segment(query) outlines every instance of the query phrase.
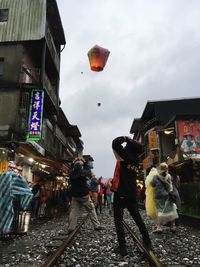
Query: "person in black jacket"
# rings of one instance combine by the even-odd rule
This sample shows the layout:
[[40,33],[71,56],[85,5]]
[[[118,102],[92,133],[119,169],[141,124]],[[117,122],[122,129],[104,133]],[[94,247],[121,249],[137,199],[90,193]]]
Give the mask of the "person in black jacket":
[[74,163],[69,171],[70,185],[71,185],[70,189],[72,198],[71,205],[69,220],[68,233],[70,233],[75,229],[77,225],[77,221],[79,213],[81,207],[84,207],[88,212],[91,220],[94,226],[95,231],[96,230],[101,230],[102,228],[98,220],[94,205],[89,195],[89,188],[87,180],[90,175],[91,177],[91,170],[85,166],[84,165],[84,161],[77,159]]
[[112,147],[115,155],[117,159],[112,186],[111,189],[114,193],[114,201],[113,205],[114,209],[114,219],[117,235],[119,245],[114,251],[119,254],[123,256],[127,255],[127,250],[126,245],[125,234],[123,226],[123,213],[125,208],[127,208],[138,227],[140,232],[142,236],[143,242],[146,248],[149,249],[151,248],[151,243],[148,232],[139,212],[136,199],[136,193],[137,189],[136,184],[137,169],[139,165],[139,158],[138,158],[142,151],[142,145],[137,141],[125,136],[121,136],[114,139],[112,143]]
[[41,187],[39,182],[38,181],[33,185],[32,189],[33,197],[31,205],[32,206],[31,213],[31,220],[35,220],[37,218],[40,204],[40,191]]

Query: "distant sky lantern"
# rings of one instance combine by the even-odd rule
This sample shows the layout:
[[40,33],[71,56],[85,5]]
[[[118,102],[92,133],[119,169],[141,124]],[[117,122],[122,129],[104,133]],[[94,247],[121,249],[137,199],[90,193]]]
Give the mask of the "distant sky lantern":
[[96,45],[88,51],[88,56],[90,64],[91,70],[94,71],[99,72],[103,70],[105,65],[106,65],[107,60],[110,53],[110,51],[97,45]]

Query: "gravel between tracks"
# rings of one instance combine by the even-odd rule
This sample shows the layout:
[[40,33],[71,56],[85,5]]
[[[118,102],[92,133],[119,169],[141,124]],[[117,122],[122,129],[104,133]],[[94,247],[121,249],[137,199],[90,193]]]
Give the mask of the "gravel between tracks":
[[[128,250],[128,255],[123,258],[113,253],[113,248],[117,245],[113,217],[108,214],[107,210],[104,210],[103,214],[97,216],[104,227],[103,231],[94,231],[93,227],[90,221],[82,228],[80,233],[72,244],[65,251],[60,261],[56,266],[63,267],[107,267],[123,266],[146,267],[148,264],[131,238],[126,234]],[[67,231],[67,215],[64,216],[42,223],[36,223],[34,229],[30,231],[27,236],[21,237],[9,242],[0,242],[0,267],[34,267],[44,263],[44,258],[49,254],[49,249],[45,246],[51,243],[53,238]],[[176,266],[189,266],[196,267],[200,266],[200,231],[187,226],[180,225],[177,229],[177,233],[171,233],[169,227],[166,227],[163,234],[151,234],[154,223],[147,218],[144,211],[140,211],[143,217],[149,231],[152,241],[154,250],[164,264]],[[138,232],[137,228],[126,212],[125,217],[126,221]]]

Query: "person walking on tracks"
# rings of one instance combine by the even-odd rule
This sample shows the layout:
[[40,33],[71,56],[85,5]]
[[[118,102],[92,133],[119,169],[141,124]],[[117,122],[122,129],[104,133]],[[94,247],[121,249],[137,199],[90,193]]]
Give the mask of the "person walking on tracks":
[[[158,170],[158,174],[154,176],[151,182],[151,185],[155,188],[154,193],[154,197],[157,214],[157,226],[153,233],[162,233],[163,231],[163,225],[169,222],[171,222],[171,230],[172,232],[176,232],[176,228],[175,221],[178,217],[177,210],[177,208],[175,204],[175,199],[173,202],[170,198],[170,196],[173,196],[173,187],[172,183],[171,176],[168,172],[168,165],[164,162],[162,163],[161,163]],[[172,195],[169,194],[171,193]]]
[[127,255],[127,250],[126,245],[125,234],[123,224],[123,217],[124,209],[127,208],[138,227],[142,236],[143,242],[147,249],[151,249],[151,243],[148,232],[139,212],[137,204],[136,195],[136,183],[137,169],[139,164],[139,160],[138,158],[142,151],[142,145],[137,141],[125,136],[121,136],[114,139],[112,143],[112,147],[117,160],[111,189],[114,193],[114,201],[113,205],[114,209],[114,219],[118,241],[119,246],[113,251],[123,256]]
[[39,181],[37,180],[34,184],[32,188],[33,197],[32,202],[31,216],[31,220],[34,220],[38,217],[38,213],[40,205],[40,196],[41,186]]
[[90,196],[94,204],[96,211],[97,213],[98,199],[98,193],[99,181],[97,177],[95,176],[97,175],[92,174],[90,181],[90,186],[89,188],[90,192]]
[[106,189],[107,205],[109,212],[109,214],[112,214],[113,206],[113,192],[111,190],[112,182],[112,178],[108,179],[108,180],[105,185]]
[[71,192],[72,198],[71,207],[69,218],[68,234],[70,234],[75,229],[77,225],[77,221],[79,213],[80,208],[83,207],[88,211],[89,215],[90,218],[94,226],[95,231],[96,230],[100,230],[104,229],[101,226],[96,213],[95,207],[89,195],[89,187],[87,181],[88,177],[91,176],[91,170],[84,166],[84,159],[78,159],[77,158],[69,171],[69,175],[71,187]]
[[98,204],[97,209],[99,209],[100,214],[102,213],[102,209],[103,195],[103,187],[104,189],[103,177],[101,177],[103,176],[99,177],[99,181],[98,194]]

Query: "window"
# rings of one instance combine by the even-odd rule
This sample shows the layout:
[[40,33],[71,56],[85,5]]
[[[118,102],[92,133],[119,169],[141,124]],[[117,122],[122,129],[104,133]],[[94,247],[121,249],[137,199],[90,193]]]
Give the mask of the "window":
[[0,58],[0,76],[3,75],[4,67],[4,58]]
[[8,9],[0,9],[0,22],[4,22],[8,21]]

